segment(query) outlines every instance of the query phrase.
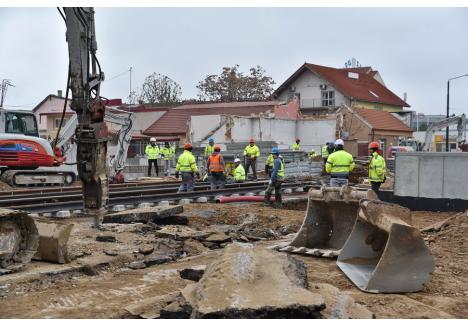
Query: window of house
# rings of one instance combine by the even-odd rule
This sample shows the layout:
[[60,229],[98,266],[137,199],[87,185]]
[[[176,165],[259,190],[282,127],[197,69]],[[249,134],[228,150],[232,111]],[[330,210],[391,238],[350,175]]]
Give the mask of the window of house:
[[[59,128],[60,124],[61,118],[55,118],[54,123],[54,128],[57,129]],[[62,124],[62,127],[64,127],[67,122],[67,120],[65,117]]]
[[335,104],[335,95],[334,91],[322,91],[322,106],[334,106]]

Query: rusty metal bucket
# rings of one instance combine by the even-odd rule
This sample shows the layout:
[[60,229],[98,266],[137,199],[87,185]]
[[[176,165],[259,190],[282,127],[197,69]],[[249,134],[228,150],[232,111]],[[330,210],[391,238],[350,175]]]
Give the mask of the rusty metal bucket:
[[374,192],[370,190],[359,190],[348,186],[340,187],[330,187],[324,186],[320,189],[311,189],[308,194],[308,205],[305,217],[302,226],[292,241],[287,246],[275,246],[270,248],[281,251],[309,255],[328,257],[336,257],[340,252],[354,225],[359,207],[359,200],[365,198],[377,198]]
[[22,211],[6,209],[0,209],[0,268],[1,274],[10,272],[19,268],[24,264],[28,263],[35,253],[38,247],[38,231],[32,218],[28,216],[28,213]]
[[39,246],[36,254],[32,259],[39,260],[60,263],[67,263],[70,261],[68,255],[68,243],[71,232],[73,228],[74,224],[58,221],[41,220],[37,219],[35,222],[39,235]]
[[386,203],[376,200],[361,200],[357,219],[353,229],[343,248],[337,260],[337,265],[351,281],[363,291],[377,293],[396,293],[420,291],[431,280],[431,274],[434,270],[434,258],[424,242],[418,229],[411,225],[411,212],[407,209],[398,205]]

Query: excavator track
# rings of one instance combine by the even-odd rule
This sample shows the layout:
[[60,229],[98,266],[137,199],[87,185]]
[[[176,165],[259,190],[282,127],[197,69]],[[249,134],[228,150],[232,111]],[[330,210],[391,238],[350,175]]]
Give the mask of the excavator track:
[[15,187],[40,186],[46,186],[69,185],[73,184],[76,180],[76,176],[75,173],[67,171],[43,171],[37,170],[33,171],[19,170],[6,170],[2,175],[2,180],[8,184]]
[[33,219],[29,217],[27,212],[5,209],[0,209],[0,275],[10,273],[21,269],[24,265],[31,261],[37,250],[39,245],[39,233]]

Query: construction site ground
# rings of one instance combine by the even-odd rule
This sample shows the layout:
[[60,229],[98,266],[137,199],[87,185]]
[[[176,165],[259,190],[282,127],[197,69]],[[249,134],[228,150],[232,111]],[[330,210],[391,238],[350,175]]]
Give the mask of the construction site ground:
[[[254,243],[259,246],[268,246],[292,237],[302,224],[305,206],[300,205],[295,209],[281,209],[265,208],[259,203],[246,204],[186,204],[181,215],[187,217],[188,225],[120,224],[106,224],[107,230],[101,231],[91,228],[92,221],[85,218],[73,218],[66,220],[75,224],[69,245],[70,256],[74,259],[68,264],[61,265],[43,262],[32,262],[21,272],[0,276],[0,318],[133,318],[125,308],[142,300],[174,292],[193,282],[179,277],[179,271],[185,268],[206,266],[220,255],[225,245],[234,240]],[[335,259],[319,258],[295,255],[307,265],[310,292],[320,283],[328,283],[349,295],[358,303],[370,310],[376,318],[468,318],[468,272],[466,239],[468,235],[468,224],[466,213],[447,213],[413,212],[414,223],[421,229],[451,217],[450,222],[438,231],[422,233],[436,260],[436,268],[431,281],[422,292],[409,294],[373,294],[360,292],[336,266]],[[175,238],[170,234],[179,234]]]

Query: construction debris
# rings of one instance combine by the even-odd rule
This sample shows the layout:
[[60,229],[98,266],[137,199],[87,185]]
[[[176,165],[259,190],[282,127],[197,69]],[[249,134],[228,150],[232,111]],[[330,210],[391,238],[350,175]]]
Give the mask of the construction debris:
[[[177,215],[183,212],[183,206],[177,205],[175,206],[159,207],[153,207],[139,208],[108,214],[104,217],[103,223],[137,223],[135,222],[145,223],[152,222],[158,224],[171,224],[164,220]],[[187,220],[184,220],[185,225]]]
[[46,219],[36,219],[35,223],[39,233],[39,247],[33,259],[59,263],[63,264],[70,262],[70,258],[68,254],[68,243],[74,224],[65,222],[45,220]]
[[321,312],[325,307],[324,301],[321,295],[308,291],[307,273],[304,265],[291,257],[248,244],[234,243],[229,245],[218,259],[208,266],[203,276],[198,283],[189,285],[181,292],[192,308],[191,318],[321,318]]

